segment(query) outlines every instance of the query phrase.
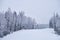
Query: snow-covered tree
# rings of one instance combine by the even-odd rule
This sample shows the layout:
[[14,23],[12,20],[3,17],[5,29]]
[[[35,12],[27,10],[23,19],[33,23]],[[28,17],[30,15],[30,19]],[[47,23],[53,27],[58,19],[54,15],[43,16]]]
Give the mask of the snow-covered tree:
[[34,29],[36,25],[36,22],[34,18],[32,21],[32,29]]
[[19,13],[17,19],[17,23],[18,27],[17,28],[18,30],[22,29],[22,25],[24,16],[24,12],[22,11],[20,12]]
[[49,22],[49,26],[50,28],[54,28],[55,27],[56,19],[55,12],[53,18],[52,16]]
[[7,22],[7,26],[6,24],[7,28],[7,30],[10,34],[11,31],[11,29],[13,22],[13,15],[10,8],[9,7],[7,12],[5,12],[5,18]]
[[53,28],[52,18],[49,22],[49,28]]
[[28,17],[27,25],[27,29],[32,29],[32,21],[31,17]]
[[6,26],[6,22],[5,15],[2,13],[0,13],[0,36],[6,35],[5,32],[7,28]]
[[51,19],[49,23],[50,28],[54,28],[54,31],[57,31],[57,27],[59,23],[60,18],[59,18],[58,14],[53,13],[55,14],[54,15]]
[[12,31],[16,31],[17,23],[17,15],[16,11],[14,11],[13,16],[13,20]]

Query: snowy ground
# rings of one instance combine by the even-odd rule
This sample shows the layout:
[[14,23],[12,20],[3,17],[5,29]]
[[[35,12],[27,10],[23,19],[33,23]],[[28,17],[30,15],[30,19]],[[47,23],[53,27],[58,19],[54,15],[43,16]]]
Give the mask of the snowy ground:
[[54,33],[53,29],[45,28],[47,29],[38,29],[34,30],[36,29],[30,30],[22,30],[15,32],[12,34],[8,35],[0,40],[60,40],[60,36],[55,34]]

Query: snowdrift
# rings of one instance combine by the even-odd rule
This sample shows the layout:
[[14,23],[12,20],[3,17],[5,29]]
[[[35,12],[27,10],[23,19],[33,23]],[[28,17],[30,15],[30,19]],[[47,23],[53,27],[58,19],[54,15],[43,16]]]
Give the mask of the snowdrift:
[[38,29],[26,30],[21,30],[8,35],[5,37],[0,40],[60,40],[60,36],[59,36],[55,34],[53,29],[45,28],[47,29]]

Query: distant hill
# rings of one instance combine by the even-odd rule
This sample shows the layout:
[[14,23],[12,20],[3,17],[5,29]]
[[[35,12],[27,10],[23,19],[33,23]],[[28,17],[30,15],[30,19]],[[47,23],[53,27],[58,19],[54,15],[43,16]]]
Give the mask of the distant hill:
[[35,29],[39,29],[48,28],[50,26],[47,24],[39,24],[37,25],[36,25]]

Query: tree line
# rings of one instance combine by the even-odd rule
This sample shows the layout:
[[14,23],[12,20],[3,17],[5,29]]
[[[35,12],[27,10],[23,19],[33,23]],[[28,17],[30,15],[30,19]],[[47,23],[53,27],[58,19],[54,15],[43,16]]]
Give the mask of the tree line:
[[23,11],[19,12],[19,13],[18,15],[16,11],[12,12],[10,8],[7,8],[9,9],[5,12],[0,12],[0,37],[2,37],[6,35],[14,32],[15,31],[17,31],[23,29],[34,29],[34,28],[36,24],[36,23],[35,19],[33,19],[30,17],[25,16]]
[[56,33],[60,35],[60,17],[57,12],[55,15],[54,13],[54,16],[50,19],[49,24],[49,28],[53,28],[55,32]]

